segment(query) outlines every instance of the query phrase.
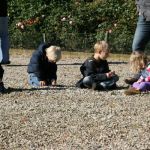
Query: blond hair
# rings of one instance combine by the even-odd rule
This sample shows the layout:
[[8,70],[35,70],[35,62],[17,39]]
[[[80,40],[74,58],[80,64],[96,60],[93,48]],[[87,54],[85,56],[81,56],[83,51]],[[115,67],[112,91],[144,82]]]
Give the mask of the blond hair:
[[61,48],[57,46],[51,46],[46,49],[46,53],[49,59],[56,62],[60,60],[61,58]]
[[94,46],[94,52],[97,53],[102,52],[100,51],[108,50],[108,43],[105,41],[97,41],[95,45]]
[[144,69],[148,62],[148,59],[146,55],[144,55],[144,53],[139,54],[133,53],[132,53],[130,57],[130,61],[129,62],[131,69],[132,72],[137,73],[141,70]]

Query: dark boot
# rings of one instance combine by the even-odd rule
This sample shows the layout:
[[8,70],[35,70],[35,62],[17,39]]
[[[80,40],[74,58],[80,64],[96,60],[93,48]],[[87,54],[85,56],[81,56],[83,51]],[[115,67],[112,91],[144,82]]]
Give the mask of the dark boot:
[[124,95],[131,95],[140,94],[141,92],[141,91],[134,88],[133,87],[129,87],[124,93],[126,94]]
[[0,93],[5,93],[6,92],[6,88],[4,86],[3,82],[0,82]]
[[131,85],[138,80],[135,78],[127,78],[129,79],[125,79],[124,82],[127,84]]

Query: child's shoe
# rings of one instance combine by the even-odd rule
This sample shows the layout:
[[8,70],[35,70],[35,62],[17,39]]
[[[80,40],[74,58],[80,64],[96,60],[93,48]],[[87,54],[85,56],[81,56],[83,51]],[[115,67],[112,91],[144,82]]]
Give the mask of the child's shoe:
[[129,95],[140,94],[141,92],[141,91],[136,89],[132,87],[128,88],[124,93],[125,95]]
[[127,78],[129,79],[125,79],[124,82],[127,84],[131,85],[138,80],[135,78]]
[[0,93],[5,93],[6,92],[6,88],[4,86],[3,82],[0,82]]

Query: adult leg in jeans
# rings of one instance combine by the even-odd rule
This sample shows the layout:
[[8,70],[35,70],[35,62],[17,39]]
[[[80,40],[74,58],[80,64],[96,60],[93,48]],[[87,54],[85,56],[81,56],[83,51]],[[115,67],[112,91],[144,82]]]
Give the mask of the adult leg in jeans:
[[8,18],[7,16],[5,17],[0,17],[0,49],[2,53],[2,62],[0,63],[4,64],[8,64],[10,63],[9,58],[9,44],[8,29]]
[[143,16],[139,16],[139,19],[138,20],[136,29],[133,41],[132,48],[133,51],[138,51],[136,52],[143,53],[145,48],[145,47],[150,39],[150,21],[146,21]]

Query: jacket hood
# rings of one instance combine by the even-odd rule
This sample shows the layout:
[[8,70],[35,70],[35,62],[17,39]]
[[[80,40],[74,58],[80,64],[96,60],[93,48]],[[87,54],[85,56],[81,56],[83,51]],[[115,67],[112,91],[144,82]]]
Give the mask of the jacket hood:
[[38,51],[42,53],[47,53],[45,52],[46,48],[47,48],[52,45],[49,43],[42,43],[42,45],[41,43],[37,49]]

